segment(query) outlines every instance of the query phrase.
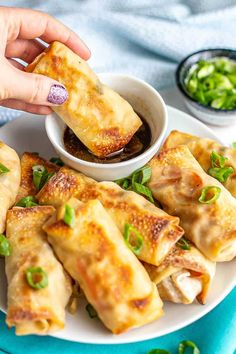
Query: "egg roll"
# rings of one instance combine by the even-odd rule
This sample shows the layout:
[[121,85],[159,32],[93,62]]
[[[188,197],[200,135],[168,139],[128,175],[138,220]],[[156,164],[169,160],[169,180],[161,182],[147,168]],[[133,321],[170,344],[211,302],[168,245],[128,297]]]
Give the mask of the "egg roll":
[[142,265],[126,244],[119,230],[109,215],[98,200],[92,200],[86,203],[83,203],[73,197],[65,204],[74,209],[75,215],[74,226],[68,226],[64,221],[64,217],[65,205],[58,210],[57,216],[48,221],[43,227],[54,250],[64,267],[74,280],[78,281],[87,299],[97,312],[99,317],[106,327],[116,334],[124,332],[134,327],[138,327],[148,323],[162,316],[162,302],[158,294],[156,286],[151,281],[147,273]]
[[178,131],[172,131],[167,138],[164,144],[163,148],[166,149],[176,147],[180,145],[187,145],[189,149],[204,170],[208,172],[212,165],[210,156],[213,151],[216,152],[222,156],[227,158],[225,161],[225,167],[231,167],[234,169],[233,173],[229,176],[225,182],[222,182],[226,189],[228,189],[233,196],[236,197],[236,149],[235,149],[221,145],[220,143],[210,139],[202,138],[185,133]]
[[7,210],[14,204],[19,188],[21,175],[20,162],[19,158],[16,152],[12,148],[0,141],[0,233],[3,233],[5,229],[6,218]]
[[49,173],[54,173],[58,171],[59,167],[55,164],[49,162],[38,155],[39,154],[26,152],[22,155],[20,163],[21,165],[21,181],[19,190],[16,199],[16,203],[23,198],[29,196],[35,196],[38,192],[33,182],[33,174],[32,167],[38,165],[40,165],[46,168]]
[[63,105],[51,107],[69,127],[87,148],[95,155],[99,157],[104,157],[123,148],[127,144],[138,129],[142,125],[142,121],[134,111],[130,104],[117,93],[107,86],[102,84],[96,75],[85,61],[63,44],[58,42],[54,42],[27,67],[27,71],[48,76],[62,83],[66,88],[69,94],[69,98]]
[[58,173],[53,176],[37,195],[40,204],[49,204],[58,207],[64,203],[73,196],[84,202],[94,199],[99,199],[118,227],[121,233],[124,234],[124,228],[126,223],[132,224],[142,235],[144,240],[144,245],[138,257],[142,260],[152,264],[157,265],[162,261],[174,245],[183,234],[183,230],[179,226],[179,219],[175,217],[170,216],[147,200],[134,192],[124,190],[113,182],[98,182],[78,172],[66,167],[62,167]]
[[[70,279],[57,259],[47,241],[47,237],[45,233],[42,229],[43,224],[51,217],[55,209],[51,206],[35,206],[37,207],[25,208],[15,207],[7,213],[7,227],[6,234],[12,248],[12,253],[5,261],[8,286],[7,297],[7,315],[6,322],[9,327],[14,327],[17,335],[39,334],[44,335],[64,328],[65,322],[65,309],[72,291]],[[35,268],[40,267],[47,274],[48,280],[48,284],[46,287],[39,289],[32,288],[27,281],[26,274],[27,270],[32,267]]]
[[184,249],[180,246],[176,245],[162,263],[158,267],[145,263],[143,264],[151,279],[157,286],[160,296],[162,300],[176,303],[191,304],[196,298],[200,304],[206,304],[206,299],[210,289],[215,273],[215,263],[206,258],[195,246],[191,244],[188,249]]
[[[213,261],[220,262],[232,260],[236,254],[236,200],[222,184],[212,177],[205,173],[186,145],[181,146],[163,151],[152,159],[149,164],[152,169],[152,176],[148,185],[152,192],[154,197],[160,202],[164,210],[171,215],[180,217],[180,224],[183,228],[187,236],[207,258]],[[218,191],[210,189],[213,193],[205,199],[203,197],[207,187],[212,187],[216,187]],[[213,197],[213,201],[208,203],[212,199]]]

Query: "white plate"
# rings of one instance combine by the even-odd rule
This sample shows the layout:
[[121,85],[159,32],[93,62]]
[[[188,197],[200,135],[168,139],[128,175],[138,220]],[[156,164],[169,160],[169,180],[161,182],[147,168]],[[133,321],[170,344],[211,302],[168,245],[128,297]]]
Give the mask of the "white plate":
[[[94,319],[90,319],[85,310],[85,303],[81,301],[78,312],[75,316],[67,315],[66,328],[62,331],[55,333],[54,336],[60,338],[78,342],[108,344],[136,342],[161,336],[175,331],[195,321],[203,316],[210,311],[226,297],[229,292],[233,289],[235,282],[234,275],[236,262],[232,262],[217,264],[217,270],[213,285],[209,295],[207,304],[203,306],[198,304],[182,305],[164,303],[165,316],[159,320],[148,325],[121,335],[112,335],[102,324],[99,320]],[[0,138],[15,149],[20,154],[26,151],[38,151],[44,158],[56,155],[46,135],[44,127],[44,117],[30,116],[25,114],[20,118],[3,126],[0,130]],[[168,130],[178,129],[193,134],[218,140],[212,131],[199,121],[184,113],[171,107],[168,107],[169,119],[169,125]],[[0,292],[0,308],[5,312],[6,306],[6,284],[2,259],[0,265],[0,279],[1,283]]]

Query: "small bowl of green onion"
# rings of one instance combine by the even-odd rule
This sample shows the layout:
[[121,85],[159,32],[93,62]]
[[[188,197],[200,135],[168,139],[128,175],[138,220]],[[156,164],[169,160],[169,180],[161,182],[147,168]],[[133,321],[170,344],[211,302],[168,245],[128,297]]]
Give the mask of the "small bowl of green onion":
[[184,98],[185,103],[188,108],[196,117],[205,122],[210,124],[222,126],[231,124],[236,118],[236,50],[226,49],[207,49],[193,53],[179,63],[176,73],[176,82],[178,87]]

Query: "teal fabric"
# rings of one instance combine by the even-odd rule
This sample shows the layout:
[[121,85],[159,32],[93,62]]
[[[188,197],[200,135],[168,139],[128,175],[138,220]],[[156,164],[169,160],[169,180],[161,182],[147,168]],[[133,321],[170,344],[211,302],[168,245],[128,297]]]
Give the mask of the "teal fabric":
[[[82,354],[106,354],[110,353],[115,354],[146,354],[151,348],[161,348],[170,350],[171,354],[178,354],[177,347],[179,342],[186,339],[194,341],[199,347],[201,354],[231,354],[236,353],[236,288],[223,302],[207,315],[193,324],[188,326],[183,329],[171,334],[155,339],[133,344],[113,345],[96,345],[80,344],[56,339],[49,337],[38,337],[34,336],[22,337],[16,337],[13,330],[8,330],[4,322],[5,316],[0,312],[0,348],[11,354],[75,354],[73,353]],[[5,352],[0,350],[0,354]]]

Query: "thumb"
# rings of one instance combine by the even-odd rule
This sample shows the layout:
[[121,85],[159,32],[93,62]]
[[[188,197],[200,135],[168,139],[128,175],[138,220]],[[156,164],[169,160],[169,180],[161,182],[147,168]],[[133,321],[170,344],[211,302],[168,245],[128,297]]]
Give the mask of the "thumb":
[[21,100],[28,103],[40,105],[46,105],[50,106],[63,104],[68,98],[68,93],[65,87],[58,82],[46,76],[32,73],[27,73],[20,70],[12,66],[8,66],[4,74],[7,79],[8,80],[4,80],[4,91],[5,93],[3,99],[7,99],[12,98],[16,99]]

